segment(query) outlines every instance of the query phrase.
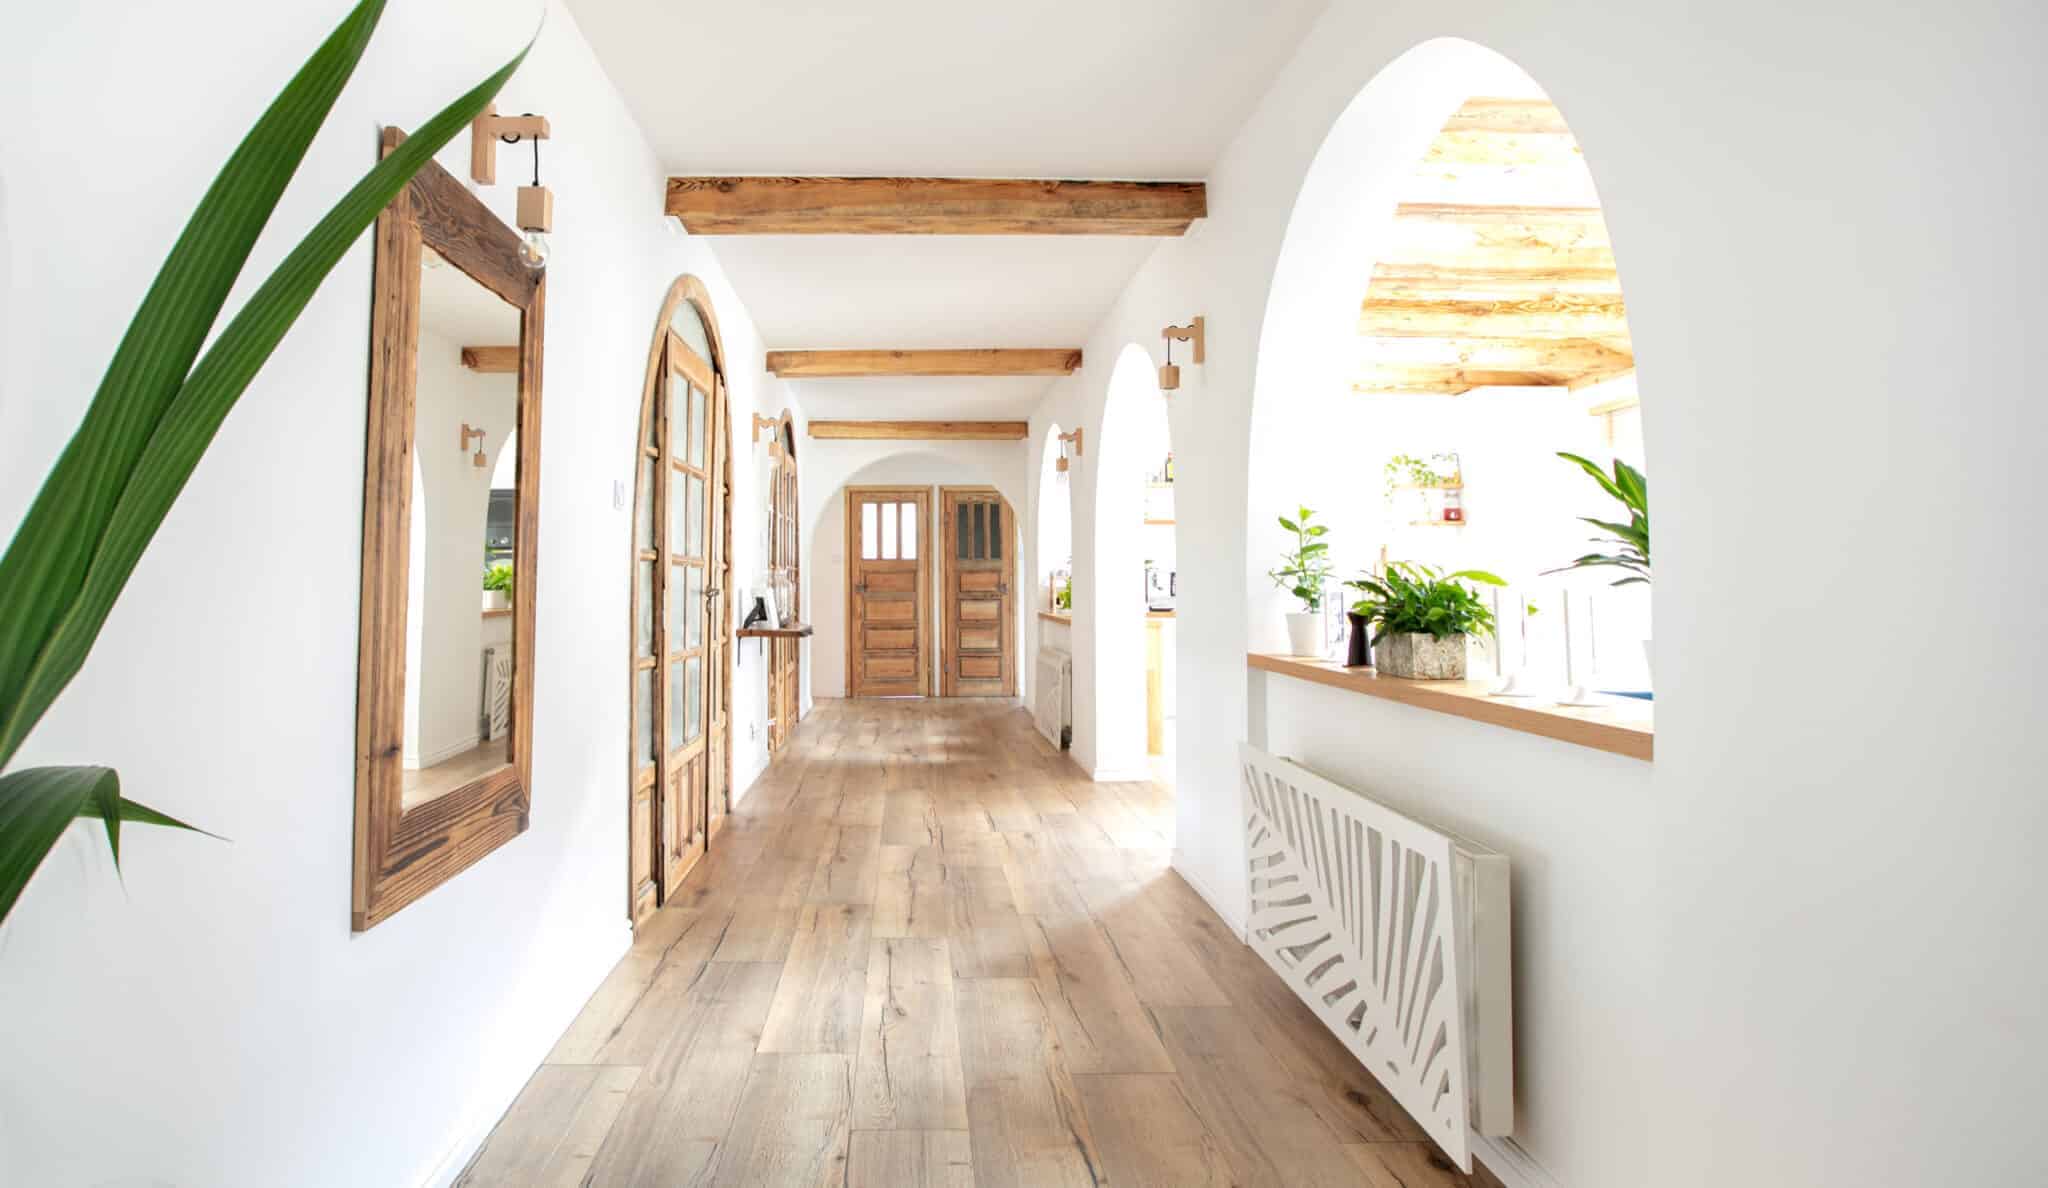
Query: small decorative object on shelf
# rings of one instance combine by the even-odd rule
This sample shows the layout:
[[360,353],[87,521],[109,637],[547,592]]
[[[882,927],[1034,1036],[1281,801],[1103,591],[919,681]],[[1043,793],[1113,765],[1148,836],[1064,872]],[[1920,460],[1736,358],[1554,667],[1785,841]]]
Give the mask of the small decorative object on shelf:
[[1362,614],[1355,611],[1346,611],[1349,626],[1348,649],[1346,667],[1359,668],[1371,666],[1370,621]]
[[514,575],[511,565],[495,565],[486,571],[482,578],[483,610],[501,610],[509,608]]
[[1493,634],[1496,616],[1469,583],[1504,586],[1503,579],[1481,570],[1463,570],[1445,575],[1436,568],[1410,562],[1391,562],[1376,577],[1368,573],[1344,583],[1368,595],[1351,608],[1377,630],[1371,639],[1381,675],[1423,679],[1464,679],[1468,637]]

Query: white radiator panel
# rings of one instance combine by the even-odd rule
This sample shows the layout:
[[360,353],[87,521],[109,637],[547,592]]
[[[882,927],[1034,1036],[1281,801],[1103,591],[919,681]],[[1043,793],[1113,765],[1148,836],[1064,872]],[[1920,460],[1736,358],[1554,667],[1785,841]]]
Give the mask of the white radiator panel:
[[484,649],[482,675],[482,734],[485,739],[493,741],[503,738],[509,728],[510,698],[512,678],[512,648],[508,645]]
[[1463,1170],[1470,1172],[1472,1136],[1510,1134],[1514,1120],[1507,856],[1415,821],[1379,802],[1248,745],[1241,745],[1250,900],[1247,941]]
[[1039,731],[1056,747],[1065,748],[1070,744],[1072,721],[1072,657],[1067,650],[1046,646],[1039,650],[1035,667],[1035,678],[1032,686],[1033,716]]

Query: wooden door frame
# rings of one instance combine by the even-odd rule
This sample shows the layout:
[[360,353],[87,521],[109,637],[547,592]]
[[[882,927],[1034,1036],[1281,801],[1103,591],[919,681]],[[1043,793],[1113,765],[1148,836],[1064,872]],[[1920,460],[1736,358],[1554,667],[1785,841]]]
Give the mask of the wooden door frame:
[[[631,495],[636,501],[647,460],[642,450],[648,434],[648,418],[655,409],[665,370],[665,348],[674,317],[687,301],[700,320],[712,351],[713,390],[707,391],[707,418],[721,418],[727,443],[723,534],[726,579],[720,590],[725,612],[720,621],[730,629],[733,595],[730,579],[732,519],[729,395],[724,382],[726,371],[722,337],[708,289],[696,275],[684,274],[671,283],[654,323],[632,449],[635,466]],[[641,547],[634,535],[638,525],[629,519],[628,546],[629,619],[626,628],[627,780],[628,795],[626,884],[628,921],[636,923],[666,899],[665,864],[661,859],[660,778],[661,743],[657,742],[656,778],[654,783],[650,843],[655,852],[651,874],[651,903],[641,912],[642,889],[635,884],[632,867],[633,832],[638,768],[634,729],[638,657],[634,634],[644,612],[636,583]],[[657,739],[667,707],[658,704],[666,694],[665,656],[658,645],[654,660]],[[726,713],[724,748],[725,786],[730,797],[732,756],[732,716]],[[657,541],[668,531],[663,498],[657,492],[654,513]],[[706,735],[709,746],[712,664],[706,663]],[[728,702],[733,684],[731,671],[720,672]],[[712,835],[707,804],[707,847]],[[659,547],[655,571],[660,575]],[[659,619],[655,639],[660,640]]]
[[[801,546],[801,509],[793,414],[786,408],[777,419],[770,494],[768,559],[772,575],[776,536],[781,530],[775,512],[786,478],[790,503],[789,576],[792,592],[791,615],[801,623],[804,610]],[[789,742],[801,717],[802,640],[766,640],[767,669],[766,673],[768,714],[774,724],[768,730],[768,743],[771,756]],[[783,688],[783,657],[791,658],[787,689]],[[785,703],[792,708],[785,722],[781,711]]]
[[958,646],[950,627],[957,613],[957,593],[954,572],[957,550],[952,537],[950,496],[955,494],[994,495],[1001,504],[1014,536],[1004,544],[1004,579],[1011,604],[1000,625],[1005,634],[1005,692],[1000,696],[1017,697],[1021,636],[1016,624],[1019,593],[1016,580],[1017,562],[1016,536],[1021,536],[1021,527],[1006,496],[995,486],[983,484],[943,485],[938,488],[939,548],[939,645],[935,659],[940,671],[940,697],[957,697],[957,663],[949,664],[949,653]]
[[[854,613],[854,570],[859,561],[859,531],[856,495],[895,496],[923,501],[925,509],[920,528],[921,540],[931,541],[933,536],[931,520],[933,489],[930,485],[883,484],[879,485],[847,485],[842,488],[846,559],[843,570],[845,625],[845,695],[850,699],[858,696],[855,692],[856,621]],[[931,585],[933,570],[926,558],[918,558],[916,598],[920,625],[926,647],[932,644],[930,621],[932,611]],[[918,671],[919,692],[914,696],[929,698],[932,694],[932,671],[937,658],[935,650],[926,656]]]

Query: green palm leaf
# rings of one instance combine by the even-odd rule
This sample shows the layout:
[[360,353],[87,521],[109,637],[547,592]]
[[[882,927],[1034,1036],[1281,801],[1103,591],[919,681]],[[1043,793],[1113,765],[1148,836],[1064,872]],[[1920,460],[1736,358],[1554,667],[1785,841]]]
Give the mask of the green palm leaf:
[[[343,254],[426,161],[479,113],[520,65],[527,50],[437,114],[359,180],[283,260],[193,366],[260,233],[359,60],[382,14],[386,0],[361,0],[266,110],[208,189],[143,300],[73,438],[56,462],[0,562],[0,770],[81,667],[132,571],[229,412]],[[120,796],[118,776],[107,768],[40,768],[0,776],[0,920],[70,820],[85,815],[103,820],[118,863],[118,827],[123,820],[190,829],[185,823]]]

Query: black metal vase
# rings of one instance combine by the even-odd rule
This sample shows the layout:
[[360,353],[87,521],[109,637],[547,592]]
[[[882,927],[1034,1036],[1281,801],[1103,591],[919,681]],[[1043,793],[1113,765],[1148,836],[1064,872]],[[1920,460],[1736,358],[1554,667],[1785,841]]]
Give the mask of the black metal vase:
[[1370,643],[1370,625],[1365,616],[1354,612],[1346,612],[1350,630],[1346,667],[1366,667],[1371,664]]

